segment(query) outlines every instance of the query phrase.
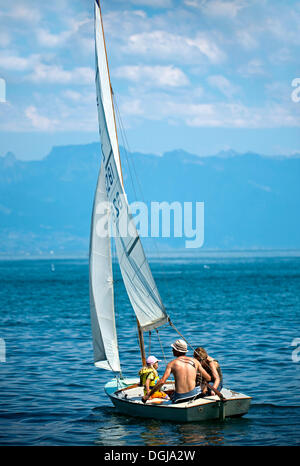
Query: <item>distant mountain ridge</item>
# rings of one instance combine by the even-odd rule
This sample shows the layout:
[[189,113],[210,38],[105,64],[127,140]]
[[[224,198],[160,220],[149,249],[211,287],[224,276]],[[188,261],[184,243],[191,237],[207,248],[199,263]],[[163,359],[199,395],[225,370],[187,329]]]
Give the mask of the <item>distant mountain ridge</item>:
[[[300,202],[300,156],[286,157],[282,156],[268,157],[253,153],[239,154],[233,151],[223,151],[215,156],[201,157],[179,150],[168,152],[161,156],[137,153],[126,153],[121,149],[124,180],[129,200],[180,202],[199,201],[205,202],[205,240],[203,248],[240,249],[268,248],[293,249],[300,248],[299,220]],[[56,254],[87,253],[92,204],[100,163],[100,143],[93,143],[87,145],[56,146],[44,160],[23,162],[17,159],[11,152],[0,158],[0,219],[1,255],[44,255],[52,251]],[[163,249],[184,248],[184,240],[180,238],[157,239]],[[138,180],[133,188],[131,181],[137,175]]]

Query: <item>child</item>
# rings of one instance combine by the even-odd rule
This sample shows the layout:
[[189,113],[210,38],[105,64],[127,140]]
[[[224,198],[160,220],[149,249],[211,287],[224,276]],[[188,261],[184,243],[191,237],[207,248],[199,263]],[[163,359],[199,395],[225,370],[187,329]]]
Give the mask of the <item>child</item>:
[[[139,371],[140,381],[140,385],[144,387],[144,395],[149,394],[151,390],[155,386],[159,379],[159,376],[157,371],[159,360],[154,356],[149,356],[146,362],[148,367],[144,367]],[[168,399],[168,395],[162,391],[158,390],[159,391],[155,391],[149,399],[160,398]]]

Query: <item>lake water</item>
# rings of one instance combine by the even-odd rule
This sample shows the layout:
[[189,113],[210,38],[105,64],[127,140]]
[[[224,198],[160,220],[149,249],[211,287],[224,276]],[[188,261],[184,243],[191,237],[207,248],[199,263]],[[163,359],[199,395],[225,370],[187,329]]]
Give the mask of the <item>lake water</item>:
[[[300,257],[256,257],[250,255],[243,257],[214,255],[198,259],[174,258],[152,261],[151,267],[168,313],[176,326],[192,345],[205,347],[211,355],[219,360],[224,374],[224,385],[253,397],[251,408],[246,417],[200,423],[178,424],[133,418],[118,414],[103,390],[104,384],[111,379],[111,373],[94,368],[89,311],[88,264],[87,260],[37,260],[0,262],[0,374],[0,445],[103,445],[108,446],[149,445],[299,445],[300,421],[300,398],[299,394],[300,354],[297,349],[300,345]],[[125,376],[135,377],[141,365],[139,355],[135,320],[119,273],[115,266],[116,311],[122,369]],[[178,335],[167,325],[159,331],[164,353],[154,331],[151,338],[151,353],[164,360],[172,357],[170,344]],[[149,348],[148,334],[144,336],[147,352]],[[158,371],[162,375],[165,365],[164,361]]]

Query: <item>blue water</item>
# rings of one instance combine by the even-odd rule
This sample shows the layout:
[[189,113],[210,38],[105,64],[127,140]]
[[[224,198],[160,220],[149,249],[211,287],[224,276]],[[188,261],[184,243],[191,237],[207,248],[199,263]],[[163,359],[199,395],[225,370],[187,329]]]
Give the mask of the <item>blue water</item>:
[[[165,305],[174,323],[192,345],[205,347],[211,355],[218,359],[223,370],[225,385],[254,397],[250,411],[244,418],[200,423],[178,424],[133,418],[118,414],[104,393],[103,386],[111,377],[111,373],[94,369],[89,314],[88,265],[86,260],[0,261],[0,334],[3,360],[3,341],[6,346],[6,362],[0,362],[0,445],[7,445],[209,445],[299,445],[300,421],[300,406],[299,385],[300,363],[292,360],[294,338],[300,338],[299,322],[300,308],[300,257],[224,257],[215,255],[201,259],[169,259],[153,262],[151,266]],[[140,367],[135,321],[119,274],[116,269],[116,308],[122,368],[125,376],[135,376]],[[171,359],[170,343],[178,336],[168,327],[163,327],[160,333],[164,354],[154,331],[151,340],[151,352],[162,358]],[[145,340],[148,351],[149,343],[147,335]],[[158,370],[162,374],[165,363]]]

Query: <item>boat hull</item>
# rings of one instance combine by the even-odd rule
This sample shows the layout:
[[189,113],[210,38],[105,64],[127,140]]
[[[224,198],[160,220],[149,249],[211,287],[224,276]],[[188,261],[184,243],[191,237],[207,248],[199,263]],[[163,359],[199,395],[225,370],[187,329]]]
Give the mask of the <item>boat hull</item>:
[[[176,404],[163,403],[159,404],[148,402],[145,404],[141,402],[141,397],[142,393],[140,388],[134,388],[124,391],[116,390],[116,386],[111,382],[104,388],[107,394],[118,411],[123,414],[136,417],[148,418],[152,418],[165,421],[178,422],[196,422],[210,420],[223,420],[228,417],[238,417],[242,416],[248,412],[251,401],[251,397],[228,390],[225,392],[233,394],[224,403],[216,396],[201,398],[197,400]],[[128,386],[133,383],[132,378]]]

